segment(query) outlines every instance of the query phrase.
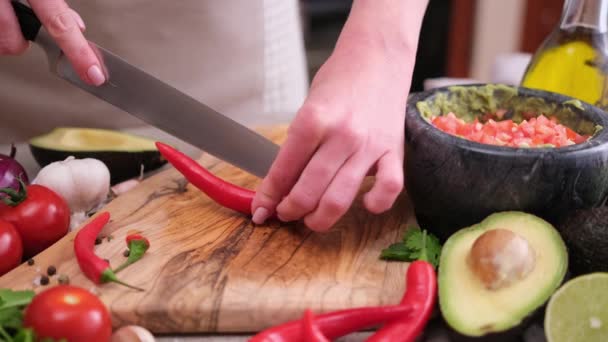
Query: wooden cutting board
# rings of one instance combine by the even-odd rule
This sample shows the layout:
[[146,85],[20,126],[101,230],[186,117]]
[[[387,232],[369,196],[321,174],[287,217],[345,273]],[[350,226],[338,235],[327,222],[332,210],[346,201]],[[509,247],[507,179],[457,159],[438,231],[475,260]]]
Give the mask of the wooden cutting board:
[[[114,325],[138,324],[158,333],[221,332],[254,332],[301,316],[304,309],[310,308],[317,313],[359,306],[397,304],[403,294],[407,263],[381,261],[378,257],[381,250],[401,238],[406,224],[415,222],[411,206],[406,197],[400,198],[391,211],[381,215],[372,215],[364,209],[359,198],[344,218],[328,233],[313,233],[301,223],[254,226],[248,218],[219,206],[191,185],[172,166],[146,180],[133,190],[113,200],[103,210],[111,212],[112,220],[102,233],[114,238],[97,246],[96,253],[110,260],[115,267],[124,261],[125,238],[128,233],[141,232],[151,240],[151,248],[143,259],[119,274],[123,281],[145,288],[146,292],[137,292],[115,284],[96,286],[80,272],[73,253],[74,231],[37,256],[33,266],[23,264],[0,279],[0,288],[27,289],[34,288],[38,291],[57,284],[57,275],[48,286],[34,286],[32,281],[52,264],[60,274],[68,275],[71,283],[95,291],[111,311]],[[240,185],[254,189],[258,182],[256,178],[205,155],[200,161],[220,177]],[[285,138],[286,126],[259,130],[279,144]],[[362,191],[371,185],[365,184]]]

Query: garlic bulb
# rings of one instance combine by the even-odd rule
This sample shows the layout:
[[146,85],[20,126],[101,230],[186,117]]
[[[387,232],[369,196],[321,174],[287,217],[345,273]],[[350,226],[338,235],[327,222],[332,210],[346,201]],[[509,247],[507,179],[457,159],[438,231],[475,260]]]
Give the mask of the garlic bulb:
[[68,204],[72,214],[71,229],[73,229],[81,224],[87,217],[87,213],[97,209],[106,202],[110,188],[110,174],[109,170],[105,164],[99,160],[91,158],[77,159],[71,156],[62,161],[54,162],[42,168],[32,183],[42,185],[51,189],[63,197]]

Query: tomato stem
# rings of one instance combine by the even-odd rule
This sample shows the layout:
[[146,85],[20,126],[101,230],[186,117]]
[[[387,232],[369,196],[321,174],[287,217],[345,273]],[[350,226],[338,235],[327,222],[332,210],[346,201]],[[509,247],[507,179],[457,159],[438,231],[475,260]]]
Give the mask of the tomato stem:
[[4,188],[0,189],[0,193],[3,193],[9,196],[1,196],[0,198],[5,204],[9,206],[14,207],[23,202],[27,197],[27,191],[26,186],[20,176],[17,179],[20,185],[19,191],[15,191],[14,189],[10,188]]

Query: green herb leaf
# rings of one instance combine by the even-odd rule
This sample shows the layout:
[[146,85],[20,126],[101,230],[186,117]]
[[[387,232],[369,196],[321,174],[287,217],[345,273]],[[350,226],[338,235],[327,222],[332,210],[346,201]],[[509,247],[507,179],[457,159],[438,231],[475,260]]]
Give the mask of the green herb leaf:
[[404,261],[409,262],[417,260],[424,260],[438,267],[441,250],[441,245],[437,237],[415,226],[410,226],[406,231],[404,235],[403,242],[392,244],[381,252],[381,259]]
[[19,291],[14,291],[10,289],[0,289],[0,310],[6,308],[24,306],[28,305],[31,301],[35,294],[34,291],[29,290]]
[[29,328],[23,328],[25,329],[20,329],[13,339],[16,342],[35,342],[35,335],[33,330]]
[[[31,301],[35,295],[34,291],[29,290],[21,291],[14,291],[10,289],[0,289],[0,341],[7,342],[34,342],[35,339],[31,330],[23,328],[23,310]],[[14,333],[14,337],[10,335]]]
[[14,329],[18,329],[22,324],[23,317],[22,310],[18,308],[14,307],[12,308],[8,308],[0,310],[0,327],[10,328]]
[[400,242],[401,243],[396,243],[391,245],[385,249],[381,253],[381,258],[384,259],[406,261],[410,259],[410,251],[406,247],[404,243]]

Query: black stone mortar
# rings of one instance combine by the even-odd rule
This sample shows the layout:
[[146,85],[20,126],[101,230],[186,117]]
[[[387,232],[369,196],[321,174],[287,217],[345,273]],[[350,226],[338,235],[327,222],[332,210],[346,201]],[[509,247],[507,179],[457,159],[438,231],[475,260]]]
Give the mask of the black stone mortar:
[[[406,189],[413,204],[418,224],[444,240],[459,229],[475,224],[494,212],[516,210],[537,215],[554,224],[576,209],[597,207],[604,204],[608,193],[608,115],[597,107],[563,95],[520,87],[512,87],[488,84],[479,84],[454,87],[446,87],[412,94],[408,100],[405,127],[406,142],[405,175]],[[522,113],[545,111],[546,117],[556,113],[561,123],[580,133],[594,134],[589,141],[565,147],[518,148],[489,145],[470,141],[439,130],[423,117],[421,113],[447,114],[454,103],[461,103],[469,113],[481,114],[498,109],[506,109],[517,123]]]

